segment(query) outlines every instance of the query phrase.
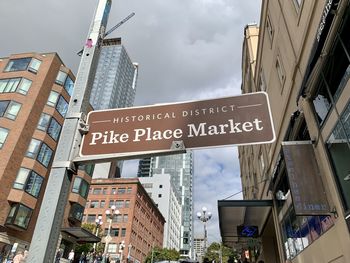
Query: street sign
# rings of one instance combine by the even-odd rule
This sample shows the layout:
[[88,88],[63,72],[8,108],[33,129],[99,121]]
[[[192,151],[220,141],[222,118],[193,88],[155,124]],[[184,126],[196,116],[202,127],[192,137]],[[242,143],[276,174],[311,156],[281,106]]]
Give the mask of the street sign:
[[186,149],[231,145],[240,145],[269,143],[275,141],[275,136],[267,94],[263,92],[257,92],[238,96],[206,100],[138,107],[95,111],[89,112],[87,121],[89,126],[88,134],[84,135],[80,152],[80,157],[111,155],[117,156],[155,154],[169,151],[173,142],[181,142]]

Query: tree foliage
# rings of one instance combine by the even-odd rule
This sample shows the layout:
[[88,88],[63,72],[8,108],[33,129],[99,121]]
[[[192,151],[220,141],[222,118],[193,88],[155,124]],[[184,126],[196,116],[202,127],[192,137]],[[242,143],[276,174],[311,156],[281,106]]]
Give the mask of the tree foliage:
[[[164,261],[164,260],[171,261],[177,261],[180,257],[180,253],[174,249],[170,249],[164,248],[155,247],[154,249],[153,247],[153,262]],[[144,262],[147,263],[152,263],[152,249],[148,254]]]
[[235,252],[231,248],[224,246],[219,243],[214,242],[210,244],[210,245],[208,248],[203,261],[206,262],[212,262],[214,261],[218,263],[220,262],[220,256],[222,253],[222,262],[233,262],[234,258],[237,256]]
[[[84,252],[86,253],[92,251],[93,251],[93,243],[83,243],[85,244],[80,244],[76,246],[75,250],[77,254],[81,254],[79,253]],[[96,225],[91,223],[84,223],[80,226],[83,228],[95,234],[96,232]],[[99,252],[103,252],[104,248],[103,244],[101,243],[97,243],[96,247],[96,251]],[[98,237],[100,237],[101,238],[103,234],[102,231],[101,227],[99,225]]]

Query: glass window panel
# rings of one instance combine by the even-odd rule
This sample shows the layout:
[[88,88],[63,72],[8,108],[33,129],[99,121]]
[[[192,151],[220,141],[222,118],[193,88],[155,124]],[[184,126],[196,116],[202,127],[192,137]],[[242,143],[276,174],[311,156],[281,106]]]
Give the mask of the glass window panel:
[[102,200],[100,202],[100,208],[104,208],[105,206],[105,202],[106,201]]
[[7,218],[6,221],[7,224],[11,224],[15,214],[17,207],[18,206],[12,206]]
[[90,208],[98,208],[99,204],[99,202],[95,200],[92,200],[90,203]]
[[61,125],[53,118],[52,118],[49,126],[47,132],[55,141],[57,141],[59,137],[61,129]]
[[0,101],[0,117],[4,116],[4,112],[5,113],[10,101]]
[[38,71],[41,64],[41,61],[37,59],[33,58],[32,59],[29,66],[29,70],[35,72],[37,72]]
[[8,108],[7,107],[7,111],[5,115],[3,115],[7,118],[12,119],[10,120],[15,120],[19,111],[21,107],[21,104],[13,101],[12,100]]
[[8,81],[8,79],[0,79],[0,93],[3,93],[7,85]]
[[41,130],[46,131],[47,128],[50,121],[51,116],[45,113],[42,113],[37,126],[37,129]]
[[53,152],[45,143],[43,143],[38,154],[37,160],[46,167],[48,166],[51,160],[51,159]]
[[32,211],[31,209],[22,205],[19,205],[15,219],[13,222],[13,224],[24,228],[27,228],[28,226]]
[[126,235],[126,228],[122,228],[121,231],[121,237],[125,237]]
[[9,79],[6,87],[3,92],[15,92],[20,81],[20,78],[16,78],[14,79]]
[[80,195],[85,198],[87,197],[89,190],[89,184],[84,180],[82,180],[80,191]]
[[26,186],[25,191],[35,197],[38,197],[41,187],[43,181],[43,177],[39,176],[38,174],[33,171],[31,171],[30,175],[26,184]]
[[74,84],[73,80],[68,76],[65,82],[64,87],[70,96],[71,96],[73,92]]
[[60,95],[58,102],[56,106],[57,111],[64,117],[66,115],[68,108],[68,102],[61,96]]
[[48,105],[53,107],[55,106],[58,99],[59,95],[57,92],[53,91],[51,91],[51,92],[48,99],[47,104]]
[[62,71],[59,71],[55,81],[57,84],[63,85],[65,82],[67,75],[67,73]]
[[74,193],[79,193],[81,183],[82,179],[83,178],[77,177],[76,176],[73,184],[72,191]]
[[20,170],[18,172],[17,177],[14,183],[13,188],[19,189],[23,190],[27,180],[30,170],[25,168],[20,168]]
[[2,148],[4,143],[5,143],[7,136],[9,132],[9,130],[4,128],[0,127],[0,149]]
[[73,218],[81,222],[83,219],[83,217],[84,207],[80,205],[77,203],[73,203],[71,207],[71,208],[69,216],[71,218]]
[[93,214],[89,214],[87,217],[87,222],[90,223],[95,223],[96,215],[95,214],[91,215]]
[[35,158],[38,152],[40,145],[41,141],[34,139],[32,139],[27,150],[26,156],[31,158]]
[[26,70],[31,60],[31,58],[23,58],[19,59],[16,59],[10,60],[5,69],[6,72],[11,71],[21,71]]
[[28,89],[29,90],[32,83],[32,81],[24,78],[22,78],[22,80],[17,90],[17,92],[22,94],[25,95],[28,93]]

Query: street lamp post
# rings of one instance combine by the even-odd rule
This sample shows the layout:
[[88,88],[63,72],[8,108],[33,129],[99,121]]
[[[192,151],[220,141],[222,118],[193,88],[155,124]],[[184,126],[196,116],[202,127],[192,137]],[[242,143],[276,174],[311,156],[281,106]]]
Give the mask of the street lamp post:
[[128,246],[128,251],[127,262],[131,261],[131,253],[132,245],[130,242]]
[[207,212],[207,208],[206,207],[202,207],[202,214],[201,212],[197,212],[197,218],[203,222],[204,226],[204,244],[203,249],[204,253],[206,252],[207,240],[207,232],[206,223],[211,219],[212,215],[212,213],[211,212]]
[[121,263],[124,261],[122,261],[123,259],[123,251],[125,246],[124,242],[125,244],[124,240],[120,242],[119,246],[120,260]]
[[106,257],[106,256],[108,249],[109,243],[111,240],[111,234],[110,236],[112,222],[114,217],[115,216],[121,213],[115,208],[117,207],[113,205],[112,207],[111,205],[111,210],[107,209],[105,212],[106,216],[108,217],[109,223],[107,235],[105,239],[104,257]]
[[[102,216],[97,216],[99,217],[95,220],[96,228],[96,234],[94,235],[98,236],[99,231],[99,227],[103,224],[102,220]],[[94,243],[93,250],[95,253],[96,251],[96,244],[98,243]]]

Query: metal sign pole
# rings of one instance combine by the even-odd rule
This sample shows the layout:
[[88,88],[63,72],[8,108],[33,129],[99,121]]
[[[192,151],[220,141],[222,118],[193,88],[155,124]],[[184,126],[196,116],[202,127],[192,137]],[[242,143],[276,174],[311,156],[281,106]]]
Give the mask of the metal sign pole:
[[79,67],[73,93],[58,145],[56,151],[46,189],[29,250],[29,254],[26,262],[31,263],[50,263],[54,261],[65,209],[67,203],[72,176],[75,170],[72,160],[78,152],[81,136],[79,132],[80,122],[86,114],[89,103],[89,98],[96,70],[102,39],[104,35],[109,13],[111,6],[111,0],[99,0],[99,2],[91,25],[86,43]]

